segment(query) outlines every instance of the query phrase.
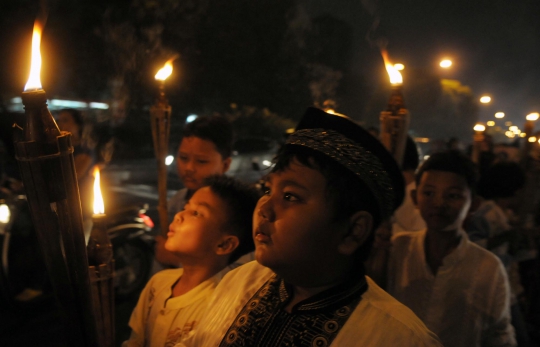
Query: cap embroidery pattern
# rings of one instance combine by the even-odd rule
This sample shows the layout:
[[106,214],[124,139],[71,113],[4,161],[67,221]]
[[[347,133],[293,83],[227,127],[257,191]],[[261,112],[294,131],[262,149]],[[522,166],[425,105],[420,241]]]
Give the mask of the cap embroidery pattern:
[[388,174],[385,170],[379,158],[356,142],[336,131],[319,128],[314,129],[302,129],[296,131],[288,137],[286,144],[304,146],[320,152],[330,157],[357,175],[370,189],[377,200],[380,208],[383,219],[391,216],[393,212],[393,207],[395,198],[395,194],[391,180]]

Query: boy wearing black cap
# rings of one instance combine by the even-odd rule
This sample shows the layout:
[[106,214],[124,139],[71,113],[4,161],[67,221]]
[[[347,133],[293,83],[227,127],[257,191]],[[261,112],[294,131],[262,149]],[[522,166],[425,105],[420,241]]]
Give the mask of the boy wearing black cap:
[[381,219],[389,216],[402,201],[403,183],[399,168],[378,140],[347,118],[327,114],[319,109],[310,109],[276,156],[276,165],[269,175],[264,187],[264,195],[259,201],[253,217],[253,232],[256,248],[256,262],[249,263],[235,270],[223,279],[209,305],[209,310],[193,336],[185,342],[186,346],[349,346],[355,345],[378,346],[440,346],[438,340],[413,313],[382,290],[364,274],[362,264],[373,239],[373,231]]

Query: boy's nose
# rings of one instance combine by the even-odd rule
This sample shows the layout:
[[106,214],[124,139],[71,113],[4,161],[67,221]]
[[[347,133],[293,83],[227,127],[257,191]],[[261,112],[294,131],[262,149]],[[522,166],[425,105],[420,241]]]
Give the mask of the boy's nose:
[[175,221],[182,222],[183,220],[183,215],[185,212],[185,210],[184,210],[177,212],[174,218]]
[[191,172],[195,171],[195,165],[193,160],[189,160],[186,164],[186,170]]
[[[259,202],[259,205],[256,212],[260,218],[264,219],[268,221],[273,221],[275,217],[274,211],[273,210],[271,206],[270,198],[266,197],[268,198],[263,197]],[[262,200],[265,199],[264,201]]]
[[443,196],[437,195],[433,198],[432,203],[435,207],[440,207],[446,204],[444,203],[446,202]]

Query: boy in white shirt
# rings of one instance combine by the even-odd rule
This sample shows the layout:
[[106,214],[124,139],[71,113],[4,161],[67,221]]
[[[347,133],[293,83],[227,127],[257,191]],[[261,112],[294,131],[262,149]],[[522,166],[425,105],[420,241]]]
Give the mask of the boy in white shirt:
[[456,151],[433,154],[421,167],[416,174],[417,189],[412,192],[412,197],[427,225],[427,230],[399,233],[393,236],[388,271],[388,292],[412,310],[441,340],[446,347],[475,346],[515,346],[516,342],[510,316],[510,290],[507,276],[500,260],[491,253],[470,242],[462,226],[469,210],[477,179],[476,168],[470,159]]
[[232,178],[224,176],[213,176],[208,179],[203,187],[197,190],[186,205],[184,210],[176,214],[170,226],[165,248],[179,257],[182,263],[182,268],[162,271],[153,276],[141,294],[137,305],[132,314],[129,324],[132,329],[130,339],[124,342],[123,346],[172,346],[179,341],[189,332],[196,327],[204,312],[208,299],[223,276],[232,268],[231,264],[241,256],[252,251],[254,246],[251,234],[251,219],[259,194],[252,188]]

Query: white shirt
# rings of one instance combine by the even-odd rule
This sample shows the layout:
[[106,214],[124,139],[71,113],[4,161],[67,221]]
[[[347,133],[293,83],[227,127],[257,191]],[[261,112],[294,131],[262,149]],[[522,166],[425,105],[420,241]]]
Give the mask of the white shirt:
[[[440,342],[410,310],[379,288],[371,279],[367,278],[368,290],[363,294],[360,302],[352,314],[331,344],[331,346],[406,346],[441,346]],[[218,346],[229,328],[236,318],[238,314],[250,299],[275,273],[255,261],[230,272],[221,282],[216,289],[208,306],[208,311],[198,327],[187,340],[177,346],[199,347]]]
[[426,261],[424,247],[426,230],[419,232],[400,233],[394,236],[388,270],[388,292],[412,310],[441,340],[446,347],[479,346],[516,346],[514,330],[510,322],[510,291],[507,276],[501,262],[496,256],[468,240],[466,234],[462,230],[462,238],[456,249],[444,258],[442,265],[434,276]]
[[122,347],[136,347],[149,346],[172,347],[196,327],[203,316],[208,302],[214,290],[221,279],[231,268],[226,268],[186,293],[176,297],[171,297],[173,286],[183,274],[183,269],[162,270],[152,277],[140,295],[138,303],[133,312],[129,322],[132,332],[129,340],[123,343]]
[[412,190],[416,189],[416,185],[414,181],[406,185],[406,190],[404,199],[402,204],[396,210],[393,215],[392,222],[392,234],[405,231],[420,231],[426,228],[425,222],[421,216],[419,211],[412,200],[411,193]]

